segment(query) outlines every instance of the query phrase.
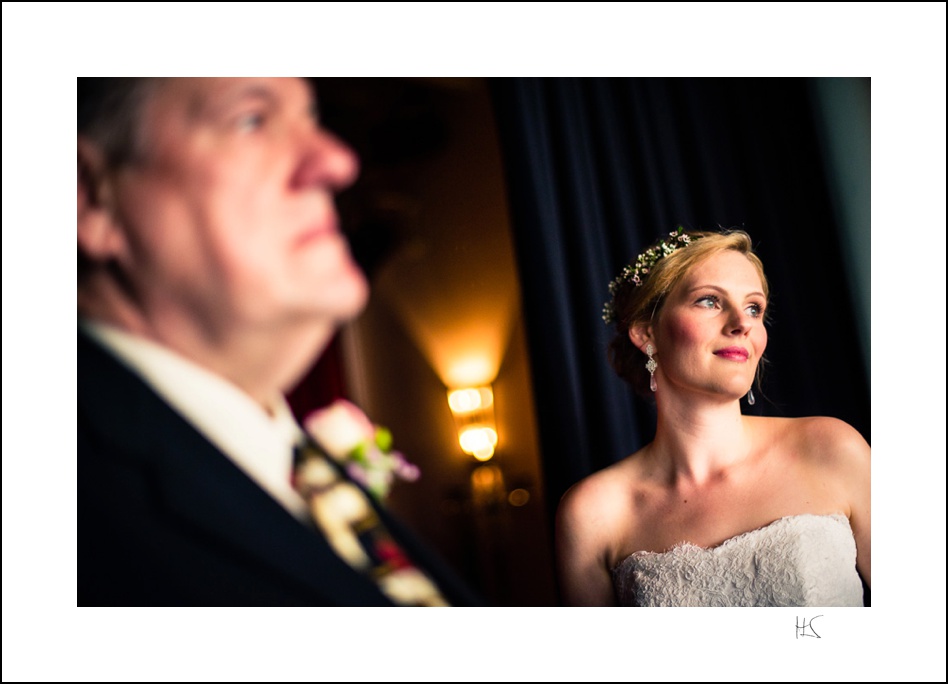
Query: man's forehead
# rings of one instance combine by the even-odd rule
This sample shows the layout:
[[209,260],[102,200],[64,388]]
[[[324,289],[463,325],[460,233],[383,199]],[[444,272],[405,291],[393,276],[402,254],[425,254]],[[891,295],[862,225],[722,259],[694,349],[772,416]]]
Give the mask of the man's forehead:
[[314,98],[313,89],[309,82],[301,78],[264,78],[260,77],[184,78],[170,78],[165,81],[164,87],[159,90],[159,99],[164,105],[184,109],[189,115],[200,116],[221,107],[250,98],[268,99],[276,102],[299,98],[307,102]]

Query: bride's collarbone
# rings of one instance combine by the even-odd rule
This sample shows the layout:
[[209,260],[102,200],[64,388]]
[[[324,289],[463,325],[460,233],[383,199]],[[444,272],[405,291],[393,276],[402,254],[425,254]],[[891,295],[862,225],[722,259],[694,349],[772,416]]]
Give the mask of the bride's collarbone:
[[765,526],[783,517],[807,513],[822,514],[837,512],[838,506],[828,497],[823,497],[804,482],[797,482],[795,477],[742,480],[738,478],[725,479],[698,487],[668,487],[661,493],[653,490],[650,496],[635,496],[626,542],[619,553],[628,555],[636,551],[662,552],[682,543],[689,543],[705,548],[711,548],[739,535]]

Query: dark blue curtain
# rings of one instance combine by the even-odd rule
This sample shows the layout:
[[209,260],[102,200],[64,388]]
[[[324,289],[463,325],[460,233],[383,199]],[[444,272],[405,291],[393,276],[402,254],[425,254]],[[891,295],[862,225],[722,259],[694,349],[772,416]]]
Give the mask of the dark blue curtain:
[[771,324],[763,386],[753,413],[780,416],[829,415],[848,421],[869,440],[870,416],[868,365],[859,331],[836,218],[812,89],[805,79],[492,79],[490,83],[503,155],[532,368],[549,515],[553,515],[561,494],[578,479],[631,453],[653,437],[655,409],[641,400],[610,370],[605,353],[610,331],[600,318],[610,279],[648,243],[680,224],[689,229],[743,228],[752,236],[771,283]]

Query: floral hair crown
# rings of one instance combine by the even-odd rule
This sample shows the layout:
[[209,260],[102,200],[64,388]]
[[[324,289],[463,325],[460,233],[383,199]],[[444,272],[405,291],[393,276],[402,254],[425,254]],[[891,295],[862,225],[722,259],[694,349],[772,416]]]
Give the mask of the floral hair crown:
[[608,288],[612,298],[604,304],[602,316],[604,323],[611,324],[616,322],[616,314],[613,303],[615,295],[622,285],[630,281],[637,287],[641,285],[648,274],[658,261],[682,247],[691,244],[692,238],[684,232],[683,226],[679,226],[676,230],[669,233],[669,237],[660,240],[640,254],[633,265],[626,265],[617,277],[609,284]]

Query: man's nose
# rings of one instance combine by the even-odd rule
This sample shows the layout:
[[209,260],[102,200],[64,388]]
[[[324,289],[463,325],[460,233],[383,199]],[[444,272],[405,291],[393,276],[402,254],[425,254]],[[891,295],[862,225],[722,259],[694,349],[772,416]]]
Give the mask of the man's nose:
[[302,189],[310,187],[327,187],[336,191],[344,189],[354,182],[359,172],[359,163],[355,152],[332,134],[322,129],[317,129],[312,133],[298,168],[291,181],[295,188]]

